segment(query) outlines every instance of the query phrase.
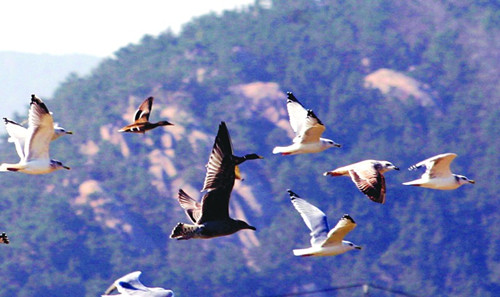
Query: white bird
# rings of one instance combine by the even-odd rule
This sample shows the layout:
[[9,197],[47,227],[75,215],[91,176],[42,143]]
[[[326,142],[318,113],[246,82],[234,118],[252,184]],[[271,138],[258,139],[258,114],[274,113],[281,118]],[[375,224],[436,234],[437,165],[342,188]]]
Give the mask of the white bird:
[[[24,138],[19,136],[11,136],[16,146],[16,150],[20,158],[19,163],[15,164],[4,163],[0,165],[0,171],[17,171],[29,174],[42,174],[49,173],[56,170],[64,168],[69,170],[70,168],[63,165],[60,161],[49,159],[49,145],[54,137],[54,125],[52,117],[48,109],[41,99],[32,94],[28,119],[29,124]],[[8,128],[16,128],[12,125],[7,125]]]
[[390,170],[399,170],[399,168],[395,166],[390,162],[386,161],[372,160],[366,160],[338,168],[331,171],[327,171],[322,175],[327,176],[350,176],[357,188],[373,201],[379,203],[385,203],[386,189],[384,173]]
[[338,255],[354,249],[360,250],[362,248],[356,245],[351,242],[343,240],[347,233],[348,233],[356,227],[356,224],[352,218],[346,214],[341,218],[333,229],[329,230],[329,228],[326,216],[320,209],[309,203],[290,190],[287,190],[289,194],[292,203],[301,216],[307,226],[311,231],[311,247],[302,249],[294,249],[293,252],[295,256],[327,256]]
[[[126,297],[130,296],[139,297],[174,297],[173,291],[164,289],[159,287],[146,287],[140,282],[139,277],[141,275],[141,271],[135,271],[124,276],[118,279],[107,289],[102,297],[117,296],[121,296]],[[108,295],[111,293],[116,290],[121,294],[115,295]]]
[[[28,129],[24,127],[20,124],[14,121],[7,118],[3,118],[6,129],[9,135],[8,142],[15,143],[16,150],[19,156],[24,155],[24,146],[26,139],[28,135]],[[58,123],[54,123],[54,133],[52,137],[51,142],[62,136],[68,134],[73,134],[72,131],[67,131],[62,127],[59,126]]]
[[325,131],[325,127],[311,109],[306,110],[292,93],[293,92],[287,92],[287,109],[291,126],[296,135],[293,140],[293,144],[285,147],[280,147],[278,146],[273,149],[273,154],[291,155],[295,154],[314,153],[320,152],[332,147],[341,147],[341,145],[334,142],[333,140],[321,138],[322,133]]
[[403,185],[417,186],[422,187],[441,190],[452,190],[456,189],[462,185],[470,183],[473,184],[476,182],[462,175],[453,174],[450,169],[450,165],[457,155],[453,153],[445,153],[427,159],[411,166],[408,170],[415,170],[423,166],[427,167],[425,173],[418,179],[403,183]]

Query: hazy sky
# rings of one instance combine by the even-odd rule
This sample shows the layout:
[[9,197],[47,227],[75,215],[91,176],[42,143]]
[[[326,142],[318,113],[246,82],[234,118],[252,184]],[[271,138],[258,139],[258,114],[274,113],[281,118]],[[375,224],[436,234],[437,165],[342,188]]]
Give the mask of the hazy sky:
[[137,43],[143,35],[147,34],[155,36],[169,28],[176,32],[194,16],[198,16],[211,12],[220,12],[227,9],[240,8],[249,4],[253,4],[255,0],[182,0],[178,1],[162,0],[90,0],[82,1],[60,0],[10,0],[1,2],[0,17],[0,51],[14,51],[30,53],[67,54],[78,53],[104,57],[110,55],[118,49],[131,43]]

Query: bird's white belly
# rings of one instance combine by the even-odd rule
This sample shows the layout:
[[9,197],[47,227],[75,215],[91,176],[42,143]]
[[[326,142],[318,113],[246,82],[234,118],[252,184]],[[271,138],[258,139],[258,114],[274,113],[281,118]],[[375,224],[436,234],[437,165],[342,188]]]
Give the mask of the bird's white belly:
[[459,187],[460,186],[456,181],[455,177],[453,176],[449,176],[451,177],[439,178],[433,178],[427,179],[423,184],[422,182],[421,187],[436,189],[445,190],[453,190]]
[[54,171],[54,170],[55,169],[50,166],[50,160],[48,159],[41,159],[37,160],[34,160],[24,163],[24,168],[18,171],[25,173],[30,174],[45,174]]
[[295,256],[329,256],[338,255],[344,253],[348,251],[348,249],[342,245],[336,245],[332,246],[328,246],[324,247],[318,246],[313,246],[308,248],[302,249],[294,249],[293,252]]

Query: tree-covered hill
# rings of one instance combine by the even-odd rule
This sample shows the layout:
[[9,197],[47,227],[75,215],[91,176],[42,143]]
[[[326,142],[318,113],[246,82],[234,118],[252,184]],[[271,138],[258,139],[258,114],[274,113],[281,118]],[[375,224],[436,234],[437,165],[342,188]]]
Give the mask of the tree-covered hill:
[[[499,8],[494,2],[436,1],[333,1],[277,0],[218,15],[206,15],[187,23],[179,35],[166,32],[157,37],[145,36],[140,43],[117,50],[115,57],[105,60],[88,77],[69,76],[47,103],[57,122],[75,133],[51,143],[51,156],[71,166],[71,170],[37,177],[5,172],[0,176],[2,219],[0,226],[9,236],[12,244],[1,246],[0,296],[99,296],[116,278],[136,270],[142,270],[145,285],[170,288],[179,296],[280,296],[318,291],[308,296],[362,296],[362,289],[328,290],[363,282],[417,296],[497,296],[500,291],[499,229],[500,223],[498,189],[500,114],[498,45],[500,41]],[[174,241],[168,238],[175,223],[188,220],[175,198],[180,187],[199,200],[207,161],[220,121],[227,122],[236,154],[257,153],[265,158],[241,164],[244,181],[236,181],[230,204],[230,214],[257,227],[257,231],[244,230],[230,236],[207,240]],[[309,245],[308,229],[289,201],[288,187],[326,212],[332,226],[346,212],[359,224],[346,238],[364,248],[334,257],[295,258],[291,250]],[[342,144],[342,148],[309,155],[279,156],[271,154],[273,146],[289,144],[292,136],[285,107],[287,91],[292,91],[305,106],[313,109],[327,128],[323,136]],[[386,173],[387,201],[383,206],[369,201],[347,177],[325,178],[322,172],[365,159],[389,160],[403,170]],[[447,152],[458,153],[451,170],[478,181],[453,191],[440,191],[402,186],[402,182],[416,179],[421,173],[405,169],[430,156]],[[135,109],[147,96],[155,96],[151,120],[168,119],[176,126],[158,128],[143,135],[117,133],[118,129],[131,121]],[[0,148],[1,162],[17,162],[14,146],[4,139]],[[397,296],[384,290],[372,291],[372,296]]]

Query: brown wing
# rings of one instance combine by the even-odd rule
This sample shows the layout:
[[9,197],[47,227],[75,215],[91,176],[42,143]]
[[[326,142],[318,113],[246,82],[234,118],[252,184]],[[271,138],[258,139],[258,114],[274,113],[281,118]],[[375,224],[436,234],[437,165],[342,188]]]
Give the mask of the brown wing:
[[233,151],[228,130],[224,122],[221,122],[208,162],[206,166],[207,170],[202,191],[208,190],[209,191],[221,187],[229,188],[231,192],[235,178],[235,163],[233,159]]
[[179,203],[193,223],[197,222],[201,216],[202,208],[201,204],[199,203],[191,197],[181,189],[179,189],[178,195],[178,199]]
[[367,196],[373,201],[379,203],[385,203],[385,195],[386,191],[385,186],[385,179],[383,175],[373,168],[369,168],[371,169],[366,169],[357,171],[350,169],[349,173],[353,182],[355,183],[359,190]]
[[152,109],[152,105],[153,103],[154,97],[149,97],[141,104],[137,110],[134,115],[134,122],[148,122],[149,120],[149,116]]

